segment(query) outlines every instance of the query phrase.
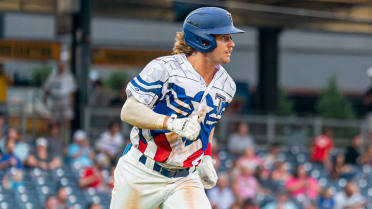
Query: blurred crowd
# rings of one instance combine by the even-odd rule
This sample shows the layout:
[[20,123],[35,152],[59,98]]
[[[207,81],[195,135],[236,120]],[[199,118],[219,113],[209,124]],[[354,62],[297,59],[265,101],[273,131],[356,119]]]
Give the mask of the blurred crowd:
[[[226,140],[227,144],[218,143],[217,139],[213,140],[213,157],[215,161],[215,167],[219,174],[219,179],[216,187],[206,192],[214,209],[237,209],[260,208],[266,209],[277,208],[285,209],[298,208],[314,208],[327,209],[334,208],[338,209],[345,208],[366,208],[368,201],[366,196],[360,192],[356,179],[363,165],[372,166],[372,146],[366,146],[361,136],[357,135],[351,139],[351,143],[345,150],[334,147],[331,129],[326,129],[312,140],[312,146],[307,148],[304,152],[307,156],[303,156],[304,160],[289,160],[296,156],[287,145],[283,146],[275,143],[265,148],[258,147],[250,133],[248,124],[240,123],[235,131]],[[25,170],[36,168],[46,171],[55,170],[66,164],[79,173],[78,187],[83,190],[91,188],[109,194],[113,186],[113,173],[116,160],[120,157],[123,148],[128,141],[124,139],[120,131],[120,122],[114,121],[109,124],[106,130],[93,140],[84,130],[78,130],[73,133],[71,143],[64,145],[59,124],[50,122],[47,135],[28,140],[15,128],[6,126],[4,115],[0,115],[0,170],[6,172],[2,180],[2,187],[8,189],[16,189],[23,184],[22,180]],[[54,194],[45,198],[45,209],[58,209],[69,208],[66,203],[67,195],[62,185]],[[328,183],[320,183],[319,173],[325,172],[325,176],[328,182],[345,179],[342,190],[337,190]],[[309,164],[318,169],[318,175],[310,174]],[[96,203],[92,203],[88,208],[100,209],[104,207]]]
[[[302,159],[293,159],[297,155],[287,146],[283,147],[275,143],[267,149],[260,150],[259,155],[256,149],[255,141],[249,133],[248,124],[240,123],[236,132],[227,139],[227,150],[220,152],[222,148],[215,143],[213,149],[216,169],[220,172],[217,186],[207,192],[214,209],[255,209],[259,208],[268,209],[289,209],[298,208],[341,209],[348,208],[352,209],[367,208],[369,198],[360,193],[356,178],[361,171],[362,166],[370,166],[372,162],[372,145],[362,152],[364,144],[361,136],[357,135],[352,139],[350,144],[345,150],[334,147],[331,129],[325,129],[321,135],[315,137],[312,141],[312,145],[303,152]],[[340,179],[344,180],[340,187],[333,187],[331,182],[338,184]],[[231,166],[223,166],[230,157]],[[324,177],[321,184],[320,177]],[[227,159],[226,155],[231,155]]]
[[[23,185],[23,177],[26,169],[38,168],[44,171],[49,171],[61,168],[63,164],[67,164],[80,174],[78,185],[82,189],[94,188],[98,191],[105,192],[110,195],[113,185],[113,172],[116,159],[120,156],[125,142],[120,131],[120,123],[116,121],[110,123],[107,128],[98,138],[94,139],[95,143],[91,144],[92,141],[83,130],[77,130],[73,135],[72,143],[65,145],[61,136],[60,125],[57,123],[50,123],[48,127],[48,134],[37,138],[27,140],[19,132],[16,128],[6,126],[4,115],[0,114],[0,171],[6,172],[2,180],[2,187],[6,189],[16,189]],[[65,203],[67,198],[62,186],[56,191],[56,195],[45,198],[45,209],[59,209],[68,208]],[[98,209],[103,207],[98,204],[92,204],[87,208],[94,209]]]
[[[297,155],[290,151],[293,145],[304,145],[301,136],[292,136],[290,144],[282,145],[274,143],[263,149],[257,145],[255,140],[250,133],[248,123],[239,123],[235,132],[223,140],[226,144],[218,143],[218,139],[214,139],[212,151],[216,169],[219,173],[218,186],[206,192],[214,209],[253,209],[257,208],[270,209],[278,208],[283,209],[302,208],[339,209],[348,208],[353,209],[366,208],[368,204],[368,198],[360,191],[356,179],[362,167],[366,165],[372,166],[372,145],[368,145],[361,136],[357,135],[351,139],[350,145],[344,150],[334,147],[332,129],[326,129],[312,140],[312,145],[304,150],[306,156],[302,156],[303,160],[289,160]],[[16,189],[22,186],[25,170],[37,168],[46,171],[56,170],[67,164],[79,173],[78,187],[83,190],[91,188],[109,194],[113,186],[113,174],[115,163],[120,156],[125,145],[129,141],[124,139],[120,131],[120,121],[114,121],[109,124],[106,131],[102,132],[98,137],[92,138],[83,130],[78,130],[71,134],[69,132],[73,116],[74,94],[76,87],[75,80],[70,72],[65,70],[66,63],[60,62],[56,71],[49,75],[44,85],[45,96],[43,101],[50,106],[51,114],[51,121],[60,121],[60,123],[51,122],[48,127],[48,134],[34,139],[26,139],[15,127],[7,127],[7,115],[0,114],[0,171],[6,172],[1,181],[3,188],[10,189]],[[124,103],[125,91],[120,92],[114,100],[107,98],[108,94],[101,81],[96,81],[89,102],[90,107],[102,107],[115,104],[119,106]],[[66,203],[67,193],[62,185],[54,194],[46,197],[44,203],[46,209],[70,209]],[[328,182],[336,182],[341,179],[346,180],[341,186],[343,190],[338,190]],[[103,208],[101,204],[93,203],[86,208],[95,209]],[[318,174],[314,175],[309,165],[317,170]],[[326,183],[320,181],[320,177],[326,177]],[[0,100],[1,105],[7,102]]]

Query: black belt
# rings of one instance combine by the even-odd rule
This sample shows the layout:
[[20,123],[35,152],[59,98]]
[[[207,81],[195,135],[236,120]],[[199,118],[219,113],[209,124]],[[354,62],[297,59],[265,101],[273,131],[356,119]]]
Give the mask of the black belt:
[[[161,166],[159,163],[155,162],[154,161],[154,165],[152,169],[152,170],[156,171],[162,175],[166,177],[173,178],[184,177],[188,176],[190,172],[190,168],[181,169],[173,171],[167,169]],[[148,158],[144,155],[142,155],[139,159],[139,160],[142,164],[146,165],[146,162]]]

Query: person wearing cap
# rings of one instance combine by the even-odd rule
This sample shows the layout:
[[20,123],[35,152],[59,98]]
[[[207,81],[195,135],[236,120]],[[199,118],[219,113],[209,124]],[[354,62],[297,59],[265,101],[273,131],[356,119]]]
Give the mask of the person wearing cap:
[[62,161],[58,158],[54,158],[50,155],[48,153],[48,140],[43,137],[41,137],[36,140],[36,149],[34,153],[33,153],[27,158],[26,163],[27,166],[33,168],[40,168],[44,170],[53,170],[53,169],[61,167],[62,163]]
[[72,165],[76,168],[83,168],[89,166],[93,164],[94,155],[90,147],[87,135],[84,130],[78,130],[74,133],[73,137],[74,139],[74,143],[68,146],[67,151],[67,155],[68,159]]

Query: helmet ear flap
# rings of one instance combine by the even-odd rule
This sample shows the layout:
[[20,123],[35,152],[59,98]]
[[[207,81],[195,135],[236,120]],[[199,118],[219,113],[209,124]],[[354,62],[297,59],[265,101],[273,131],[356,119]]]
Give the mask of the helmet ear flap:
[[185,30],[184,33],[184,37],[186,44],[195,49],[201,52],[209,52],[216,48],[217,46],[216,40],[214,36],[197,31],[193,30]]

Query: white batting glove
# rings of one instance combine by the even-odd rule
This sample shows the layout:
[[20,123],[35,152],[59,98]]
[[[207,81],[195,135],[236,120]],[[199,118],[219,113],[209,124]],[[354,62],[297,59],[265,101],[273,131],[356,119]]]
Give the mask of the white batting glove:
[[211,156],[203,156],[201,163],[199,167],[199,175],[203,184],[205,189],[210,189],[214,187],[216,185],[218,178],[217,174],[214,168],[213,163]]
[[194,140],[198,137],[201,128],[199,123],[198,120],[198,116],[196,115],[190,118],[179,118],[174,114],[172,115],[171,115],[167,122],[166,126],[167,130],[169,130],[176,133],[177,134],[182,137],[186,137],[187,139]]

